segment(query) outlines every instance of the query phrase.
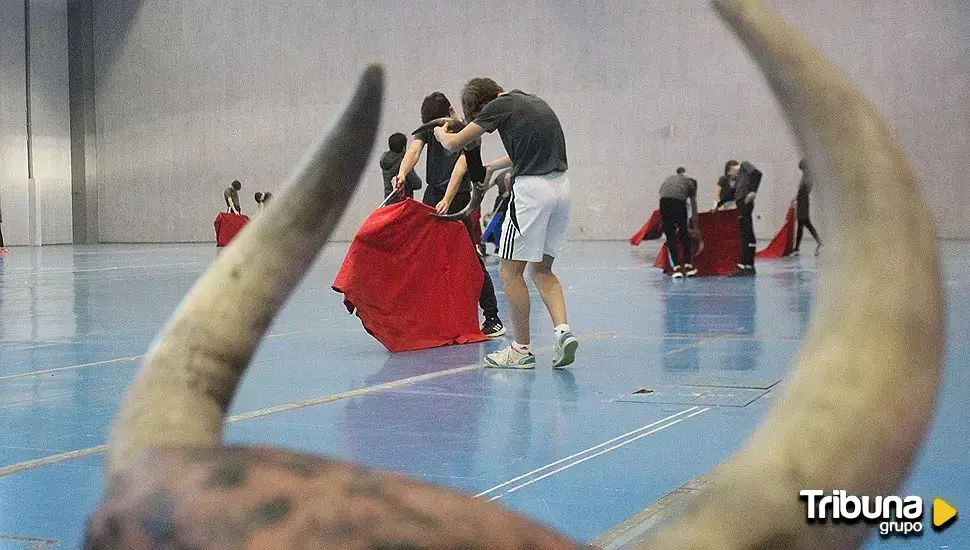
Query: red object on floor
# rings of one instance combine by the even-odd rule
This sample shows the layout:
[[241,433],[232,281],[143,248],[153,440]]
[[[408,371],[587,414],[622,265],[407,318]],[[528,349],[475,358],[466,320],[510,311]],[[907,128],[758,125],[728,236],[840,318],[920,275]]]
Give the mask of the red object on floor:
[[216,217],[214,225],[216,235],[217,247],[225,247],[242,229],[250,220],[248,216],[223,212]]
[[[695,255],[693,264],[698,270],[698,276],[730,275],[740,258],[740,235],[738,223],[737,211],[733,209],[699,213],[699,219],[706,249],[700,256]],[[777,258],[789,255],[793,249],[794,241],[794,209],[789,209],[785,224],[768,247],[755,256],[764,259]],[[653,266],[662,269],[667,273],[671,273],[671,266],[666,244],[664,244],[655,259]]]
[[774,238],[766,249],[761,251],[756,254],[756,258],[768,259],[785,257],[791,254],[794,249],[796,226],[794,207],[790,207],[786,215],[786,220],[784,225]]
[[630,244],[634,246],[639,246],[642,241],[649,240],[653,240],[661,238],[663,234],[661,215],[659,210],[655,210],[648,220],[634,236],[630,240]]
[[410,351],[450,345],[487,341],[478,322],[478,302],[483,282],[483,276],[476,252],[464,223],[440,221],[432,216],[434,209],[411,199],[375,210],[365,221],[352,242],[333,284],[333,290],[343,294],[345,306],[359,317],[365,329],[391,352]]
[[[696,244],[693,264],[698,270],[698,276],[729,275],[736,265],[740,257],[740,235],[736,210],[720,210],[722,211],[704,212],[699,214],[700,229],[706,247],[700,255],[696,255]],[[659,251],[654,263],[654,267],[661,268],[666,274],[672,271],[666,244],[664,244]]]

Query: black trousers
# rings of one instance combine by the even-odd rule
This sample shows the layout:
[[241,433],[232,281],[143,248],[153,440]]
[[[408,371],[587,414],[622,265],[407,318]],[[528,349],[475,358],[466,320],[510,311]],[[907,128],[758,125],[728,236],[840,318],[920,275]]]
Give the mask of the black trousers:
[[[494,288],[494,284],[482,258],[475,252],[483,273],[483,284],[479,299],[479,304],[486,320],[499,320],[498,303]],[[422,202],[434,208],[444,197],[445,191],[429,186],[425,191]],[[470,194],[457,194],[454,199],[447,213],[452,214],[460,211],[470,202]],[[474,234],[469,219],[464,221],[470,239],[476,248],[478,243],[474,242]]]
[[799,219],[797,222],[797,230],[795,248],[796,251],[800,249],[800,245],[803,237],[804,229],[807,228],[815,240],[817,244],[821,244],[819,236],[810,219]]
[[753,223],[753,218],[754,202],[746,203],[742,200],[738,202],[737,208],[739,219],[739,223],[741,246],[740,264],[747,266],[754,266],[757,243]]
[[[688,231],[687,201],[673,198],[660,198],[660,210],[664,234],[674,267],[692,263],[692,245]],[[678,249],[678,242],[683,253],[683,259]]]
[[4,242],[2,232],[2,222],[0,222],[0,248],[4,248]]

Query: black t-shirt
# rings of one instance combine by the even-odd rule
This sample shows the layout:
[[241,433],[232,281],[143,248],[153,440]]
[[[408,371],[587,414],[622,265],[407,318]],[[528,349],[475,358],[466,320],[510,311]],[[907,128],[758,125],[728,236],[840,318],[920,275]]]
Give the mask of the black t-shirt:
[[719,201],[719,206],[725,203],[735,201],[735,182],[729,175],[723,175],[718,182],[718,186],[720,190]]
[[[462,152],[450,153],[438,142],[432,128],[416,135],[415,137],[425,143],[427,148],[426,171],[425,180],[428,188],[437,188],[441,193],[445,192],[455,166]],[[459,188],[459,193],[470,192],[470,182],[467,172]]]
[[513,176],[537,176],[566,171],[568,167],[564,134],[559,119],[547,103],[538,97],[516,90],[493,99],[473,121],[489,133],[498,130],[504,145],[513,163]]

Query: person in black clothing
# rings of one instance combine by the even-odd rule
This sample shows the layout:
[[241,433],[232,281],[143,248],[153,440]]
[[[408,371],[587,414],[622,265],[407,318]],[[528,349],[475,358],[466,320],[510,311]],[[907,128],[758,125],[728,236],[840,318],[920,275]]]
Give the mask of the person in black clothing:
[[797,193],[796,205],[797,232],[794,253],[799,253],[804,230],[807,228],[817,243],[815,254],[817,255],[821,252],[822,244],[820,238],[810,219],[810,195],[813,185],[813,179],[806,159],[802,159],[799,164],[799,168],[802,172],[802,176]]
[[[459,212],[471,201],[471,186],[466,159],[461,151],[449,152],[434,138],[433,129],[416,135],[402,160],[396,176],[391,179],[393,187],[400,190],[405,186],[407,174],[412,172],[426,145],[428,149],[426,172],[427,185],[422,202],[432,207],[440,214],[451,214]],[[479,303],[485,318],[482,331],[491,338],[497,338],[506,334],[507,330],[498,316],[498,304],[491,277],[478,253],[478,246],[469,220],[465,220],[465,225],[478,257],[484,277]],[[444,117],[458,118],[450,102],[444,94],[436,91],[426,97],[422,102],[421,111],[422,124]]]
[[[400,133],[395,133],[388,138],[388,150],[382,155],[379,162],[382,172],[384,187],[384,197],[389,196],[394,189],[393,182],[399,171],[407,149],[407,137]],[[415,190],[419,190],[422,186],[422,181],[413,170],[405,175],[405,184],[398,195],[390,199],[387,204],[393,204],[408,198],[413,198]]]
[[725,165],[724,174],[720,178],[717,184],[718,188],[717,193],[717,201],[716,208],[719,209],[725,208],[733,205],[735,201],[735,190],[740,164],[735,160],[729,160]]
[[687,210],[690,201],[691,215],[695,228],[699,228],[697,201],[697,182],[686,174],[686,168],[680,167],[673,176],[668,177],[660,187],[660,211],[673,271],[672,278],[692,277],[696,275],[697,271],[692,264],[692,240],[689,233]]
[[755,199],[762,177],[762,173],[750,163],[746,161],[740,165],[735,193],[738,214],[741,243],[740,261],[730,276],[752,276],[756,274],[754,265],[757,243],[753,223],[753,215]]

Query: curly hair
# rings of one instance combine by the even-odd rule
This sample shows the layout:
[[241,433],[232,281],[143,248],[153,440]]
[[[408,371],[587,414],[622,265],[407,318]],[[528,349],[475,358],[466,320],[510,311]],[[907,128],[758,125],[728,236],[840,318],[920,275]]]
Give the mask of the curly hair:
[[464,87],[461,100],[466,122],[472,122],[486,105],[504,91],[496,82],[489,78],[473,78]]

